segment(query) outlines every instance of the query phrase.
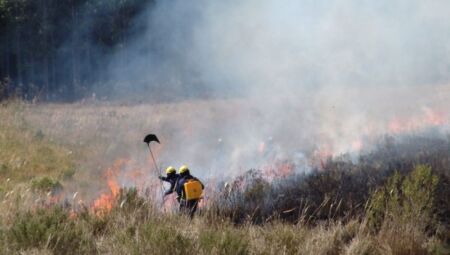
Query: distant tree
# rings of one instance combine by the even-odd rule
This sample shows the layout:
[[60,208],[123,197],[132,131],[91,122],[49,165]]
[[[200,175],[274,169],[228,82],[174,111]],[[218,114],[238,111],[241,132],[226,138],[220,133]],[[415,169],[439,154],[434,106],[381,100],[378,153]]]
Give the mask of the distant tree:
[[94,83],[107,81],[99,75],[103,70],[105,61],[127,45],[128,39],[132,34],[133,21],[143,9],[155,2],[152,0],[0,0],[0,80],[7,78],[11,81],[9,87],[26,99],[37,97],[44,100],[57,98],[65,100],[72,100],[82,97],[88,93]]

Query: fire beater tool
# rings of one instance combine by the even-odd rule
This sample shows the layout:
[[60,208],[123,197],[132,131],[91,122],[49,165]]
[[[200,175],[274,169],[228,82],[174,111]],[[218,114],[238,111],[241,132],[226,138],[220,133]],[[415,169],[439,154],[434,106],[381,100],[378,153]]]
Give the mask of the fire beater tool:
[[[150,134],[146,135],[143,141],[146,143],[149,149],[150,153],[151,156],[155,167],[159,174],[159,176],[161,176],[161,172],[158,166],[157,165],[155,158],[152,152],[150,144],[151,142],[155,142],[159,144],[160,144],[160,142],[158,138],[155,134]],[[161,185],[161,189],[163,193],[163,195],[165,191],[163,185]]]
[[152,142],[158,142],[156,143],[160,144],[160,142],[156,135],[154,134],[149,134],[147,135],[146,135],[143,141],[146,143],[149,149],[154,165],[156,169],[159,173],[161,176],[161,172],[156,163],[156,161],[152,152],[150,144]]

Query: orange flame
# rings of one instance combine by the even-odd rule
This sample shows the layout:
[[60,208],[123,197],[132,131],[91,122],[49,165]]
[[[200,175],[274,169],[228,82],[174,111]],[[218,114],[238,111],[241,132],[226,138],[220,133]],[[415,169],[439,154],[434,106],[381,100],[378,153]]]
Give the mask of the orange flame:
[[258,145],[258,150],[259,154],[262,154],[260,155],[264,154],[265,150],[266,152],[266,144],[264,142],[260,142],[259,147]]
[[445,125],[448,121],[447,117],[442,113],[429,108],[425,108],[420,116],[416,116],[409,118],[393,118],[388,124],[388,129],[390,133],[395,134],[410,132],[419,131],[423,129]]
[[433,110],[428,108],[426,109],[425,110],[425,117],[426,123],[430,124],[428,125],[436,126],[445,125],[446,122],[447,124],[447,120],[445,116],[442,112],[433,111]]
[[111,211],[115,204],[120,191],[120,187],[117,181],[117,176],[121,168],[128,163],[129,159],[119,159],[115,161],[114,165],[105,172],[105,175],[107,179],[107,184],[110,190],[106,193],[102,193],[99,198],[94,201],[92,207],[94,213],[100,216],[107,212]]
[[262,172],[263,176],[267,181],[271,182],[275,180],[276,179],[280,179],[285,178],[293,174],[295,169],[295,165],[292,163],[288,161],[282,160],[276,160],[266,165],[262,166]]
[[363,143],[361,139],[357,139],[353,141],[351,145],[352,150],[357,151],[359,151],[363,149]]

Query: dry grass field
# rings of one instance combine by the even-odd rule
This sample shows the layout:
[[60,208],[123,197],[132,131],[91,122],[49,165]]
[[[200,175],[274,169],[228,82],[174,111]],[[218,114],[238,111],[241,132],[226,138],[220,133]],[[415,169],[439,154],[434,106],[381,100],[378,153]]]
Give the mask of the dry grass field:
[[[199,215],[192,220],[178,214],[170,201],[161,206],[160,184],[156,179],[157,173],[150,163],[146,146],[141,140],[147,132],[157,132],[163,143],[152,147],[161,166],[191,162],[206,169],[217,151],[218,139],[226,139],[248,127],[248,133],[258,133],[258,129],[267,119],[261,109],[252,107],[247,101],[237,100],[187,101],[177,103],[133,105],[93,101],[73,104],[32,104],[15,101],[3,103],[0,108],[0,251],[4,254],[314,254],[449,254],[448,201],[450,161],[448,153],[450,140],[445,137],[398,140],[393,146],[387,139],[385,146],[355,162],[345,157],[325,158],[319,168],[310,165],[309,173],[294,171],[268,177],[268,171],[250,173],[244,169],[230,170],[228,190],[220,188],[220,179],[210,177],[221,173],[200,168],[194,173],[209,181],[209,200],[202,205]],[[110,203],[100,213],[93,208],[95,201]],[[245,141],[257,150],[261,139]],[[306,146],[313,156],[315,148]],[[284,167],[274,171],[286,171]],[[442,100],[436,104],[445,105]]]

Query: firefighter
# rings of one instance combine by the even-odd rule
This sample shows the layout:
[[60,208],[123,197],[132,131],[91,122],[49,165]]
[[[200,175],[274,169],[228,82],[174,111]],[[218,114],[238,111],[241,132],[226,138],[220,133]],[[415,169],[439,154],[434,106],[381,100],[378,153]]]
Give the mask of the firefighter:
[[166,177],[160,176],[159,177],[160,180],[165,181],[170,183],[170,188],[164,193],[164,197],[174,192],[177,181],[179,179],[180,175],[176,173],[176,169],[174,167],[170,166],[166,168]]
[[192,219],[196,211],[204,188],[204,184],[195,177],[190,174],[189,168],[185,165],[182,165],[179,170],[180,178],[179,178],[175,189],[178,195],[177,199],[180,204],[180,212],[189,214]]

